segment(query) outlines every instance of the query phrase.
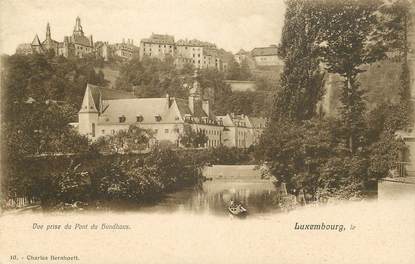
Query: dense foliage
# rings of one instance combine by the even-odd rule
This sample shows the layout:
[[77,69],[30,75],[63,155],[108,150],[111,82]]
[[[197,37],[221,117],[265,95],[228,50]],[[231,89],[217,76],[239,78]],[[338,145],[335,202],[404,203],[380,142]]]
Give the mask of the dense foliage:
[[[368,190],[374,180],[388,176],[395,168],[405,147],[396,137],[394,132],[407,126],[407,109],[402,107],[404,98],[409,99],[407,94],[401,96],[401,104],[385,102],[369,112],[365,108],[364,88],[359,85],[358,77],[364,70],[366,65],[384,58],[386,51],[390,51],[403,44],[388,41],[393,34],[401,34],[401,27],[385,31],[385,21],[378,11],[383,7],[379,1],[361,1],[350,0],[341,2],[325,1],[288,0],[282,40],[279,50],[285,63],[281,79],[281,88],[277,95],[271,119],[256,151],[257,158],[264,161],[281,184],[286,182],[289,192],[296,194],[303,189],[309,199],[318,199],[325,196],[337,196],[348,198],[361,194]],[[319,61],[323,61],[326,70],[341,77],[344,83],[341,96],[341,115],[335,118],[327,118],[316,110],[317,104],[322,94],[321,86],[322,82]],[[407,92],[409,83],[404,61],[401,79],[401,90]],[[393,12],[398,17],[406,12]],[[402,17],[394,21],[406,21]]]
[[[276,87],[270,81],[265,78],[261,77],[256,78],[251,72],[246,62],[244,62],[240,65],[233,59],[227,72],[221,72],[215,69],[202,69],[198,70],[198,80],[201,86],[204,98],[209,98],[214,113],[218,115],[223,115],[227,113],[245,114],[253,116],[266,116],[269,112],[269,108],[272,103],[270,99],[272,94],[271,90]],[[194,78],[194,67],[190,64],[185,64],[181,69],[177,68],[172,57],[167,57],[162,60],[155,58],[144,57],[141,61],[136,57],[121,66],[120,71],[120,75],[116,82],[116,88],[129,91],[134,91],[135,95],[142,97],[163,97],[167,95],[179,98],[187,98],[189,90],[193,84]],[[225,83],[225,79],[240,80],[248,80],[252,79],[256,82],[258,91],[238,92],[236,91],[232,92],[230,86]]]

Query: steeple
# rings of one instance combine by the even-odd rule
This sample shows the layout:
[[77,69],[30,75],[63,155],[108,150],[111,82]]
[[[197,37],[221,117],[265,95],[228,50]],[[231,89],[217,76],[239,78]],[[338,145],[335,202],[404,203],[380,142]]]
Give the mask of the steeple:
[[201,93],[200,88],[200,84],[197,79],[198,77],[198,73],[196,69],[193,76],[193,80],[194,79],[192,88],[190,90],[190,96],[192,96],[196,98],[196,99],[200,99]]
[[73,33],[75,34],[73,35],[83,35],[84,33],[82,29],[80,17],[78,16],[77,15],[76,22]]
[[50,25],[48,21],[46,28],[46,40],[50,40],[51,38],[51,36]]
[[90,86],[88,83],[86,89],[84,96],[81,108],[79,112],[80,113],[98,113],[98,110],[95,104],[95,103]]
[[190,110],[193,115],[195,115],[196,109],[199,109],[198,106],[201,107],[202,103],[201,98],[200,84],[197,79],[198,78],[198,74],[197,70],[195,70],[193,78],[194,80],[193,84],[189,92],[188,105]]

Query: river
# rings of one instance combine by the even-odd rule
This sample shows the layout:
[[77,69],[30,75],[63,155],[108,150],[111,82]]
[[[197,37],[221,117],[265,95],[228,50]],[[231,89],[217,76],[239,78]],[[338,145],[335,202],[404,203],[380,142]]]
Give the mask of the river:
[[281,198],[274,184],[270,180],[250,179],[213,179],[215,180],[205,181],[201,185],[185,189],[168,194],[155,205],[149,205],[139,209],[148,212],[182,212],[200,214],[207,214],[219,216],[228,216],[228,206],[232,200],[240,202],[243,206],[247,208],[249,216],[258,215],[281,211]]

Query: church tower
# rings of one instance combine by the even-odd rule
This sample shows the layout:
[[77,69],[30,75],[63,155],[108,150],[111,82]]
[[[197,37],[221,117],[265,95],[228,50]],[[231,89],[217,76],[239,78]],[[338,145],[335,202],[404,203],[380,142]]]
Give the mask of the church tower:
[[195,70],[193,78],[194,79],[193,84],[190,90],[189,95],[189,100],[188,104],[192,114],[194,115],[197,107],[197,104],[201,104],[201,91],[200,84],[197,79],[198,75],[197,70]]
[[100,108],[96,106],[96,101],[94,100],[93,93],[92,89],[89,84],[87,84],[81,108],[78,114],[79,122],[79,133],[83,135],[87,135],[89,137],[96,138],[96,128],[98,124],[98,119],[99,113],[98,108]]
[[79,16],[77,16],[76,21],[74,28],[73,34],[76,35],[81,36],[85,35],[84,34],[81,24],[81,21]]
[[46,28],[46,40],[51,40],[52,39],[51,36],[50,25],[48,21]]

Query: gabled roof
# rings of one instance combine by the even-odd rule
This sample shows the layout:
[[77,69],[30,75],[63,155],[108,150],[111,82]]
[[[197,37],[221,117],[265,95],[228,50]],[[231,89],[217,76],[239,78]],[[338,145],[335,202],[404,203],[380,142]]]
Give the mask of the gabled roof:
[[83,35],[75,35],[75,34],[71,36],[72,43],[77,44],[79,44],[85,46],[93,46],[93,43],[91,43],[89,38]]
[[278,48],[275,46],[271,46],[269,47],[264,47],[254,48],[251,52],[252,56],[274,56],[278,55]]
[[59,42],[52,39],[46,39],[41,43],[44,45],[52,45],[50,44],[58,45],[59,43]]
[[36,34],[32,42],[31,43],[32,46],[41,46],[41,43],[37,34]]
[[97,108],[97,109],[101,109],[101,102],[104,100],[127,99],[129,99],[138,98],[132,94],[129,93],[124,91],[105,88],[98,86],[90,84],[87,84],[87,90],[89,89],[91,92],[92,97]]
[[174,36],[167,35],[161,34],[155,34],[153,33],[150,38],[140,40],[142,41],[140,42],[146,43],[163,44],[174,44]]
[[95,100],[94,97],[93,93],[90,86],[88,85],[87,85],[84,96],[80,111],[78,112],[83,113],[97,113],[99,112],[99,108],[97,102],[99,102],[99,100]]
[[177,98],[175,99],[179,112],[180,110],[180,114],[184,117],[186,115],[191,115],[191,111],[188,105],[188,100],[179,98]]

